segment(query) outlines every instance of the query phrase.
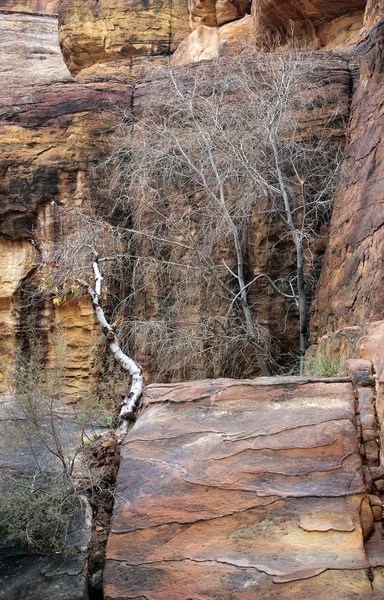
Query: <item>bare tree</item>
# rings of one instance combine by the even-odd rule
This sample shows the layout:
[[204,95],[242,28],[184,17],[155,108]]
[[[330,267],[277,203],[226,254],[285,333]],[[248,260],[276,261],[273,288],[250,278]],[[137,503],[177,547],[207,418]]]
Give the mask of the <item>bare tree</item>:
[[[327,83],[321,65],[321,56],[285,50],[282,54],[250,52],[228,61],[211,62],[181,70],[163,70],[157,77],[155,91],[142,97],[139,118],[133,120],[131,113],[124,113],[115,141],[115,148],[104,164],[109,188],[108,199],[119,219],[119,231],[125,231],[136,244],[138,254],[177,268],[195,270],[218,285],[230,312],[239,307],[245,324],[246,337],[253,347],[262,375],[268,374],[267,355],[255,312],[250,306],[249,291],[265,280],[277,294],[296,305],[299,313],[300,373],[307,344],[307,287],[311,276],[310,243],[322,222],[329,217],[338,162],[338,146],[335,142],[333,125],[344,108],[336,105],[332,112],[325,112]],[[260,210],[281,222],[280,235],[291,239],[295,265],[292,274],[283,280],[272,279],[268,272],[256,273],[250,278],[245,264],[250,242],[252,215]],[[316,128],[308,125],[315,109],[325,115]]]
[[[62,240],[44,266],[49,290],[54,284],[60,296],[86,289],[115,356],[133,376],[133,387],[123,406],[137,403],[142,384],[141,370],[121,350],[117,341],[118,333],[134,355],[143,343],[156,366],[154,371],[165,379],[190,377],[192,367],[209,357],[215,374],[242,374],[241,367],[251,347],[260,372],[268,376],[271,359],[270,340],[250,296],[266,297],[267,287],[289,304],[297,305],[300,327],[300,372],[307,343],[307,319],[308,283],[312,276],[310,242],[329,215],[338,156],[334,124],[340,116],[338,107],[331,114],[325,109],[327,81],[316,55],[286,51],[280,54],[247,53],[226,61],[207,62],[178,70],[165,68],[156,74],[156,88],[138,96],[138,112],[120,109],[120,124],[116,131],[113,149],[98,170],[104,206],[67,210]],[[277,222],[280,237],[288,241],[294,267],[289,275],[269,273],[267,261],[261,270],[251,273],[248,264],[254,216],[265,222]],[[119,314],[136,316],[118,320],[115,332],[102,311],[101,266],[107,284],[104,303],[116,292],[116,280],[119,286],[111,311],[113,321]],[[315,127],[311,126],[313,109],[324,118]],[[221,367],[231,361],[228,371]],[[184,371],[188,361],[190,372]]]

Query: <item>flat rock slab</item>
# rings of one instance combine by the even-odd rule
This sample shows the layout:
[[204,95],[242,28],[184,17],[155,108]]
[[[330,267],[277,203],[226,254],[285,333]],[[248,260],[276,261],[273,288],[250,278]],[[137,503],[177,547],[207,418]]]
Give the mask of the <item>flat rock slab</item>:
[[341,380],[313,380],[294,378],[260,378],[254,381],[210,380],[181,384],[149,386],[144,397],[144,409],[124,442],[117,484],[117,501],[108,545],[104,582],[106,600],[204,600],[319,599],[330,598],[337,587],[337,599],[374,599],[376,593],[367,571],[369,564],[364,550],[363,530],[370,515],[361,465],[355,419],[355,400],[351,384]]
[[3,548],[0,552],[0,598],[7,600],[84,600],[87,596],[86,578],[83,573],[84,567],[84,556],[54,556],[42,554],[31,554],[21,551]]

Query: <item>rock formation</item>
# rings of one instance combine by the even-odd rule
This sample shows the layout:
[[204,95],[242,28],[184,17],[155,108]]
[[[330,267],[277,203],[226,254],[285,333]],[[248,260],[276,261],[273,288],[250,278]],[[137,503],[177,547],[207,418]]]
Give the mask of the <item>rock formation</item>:
[[59,5],[59,37],[64,59],[72,73],[76,74],[83,69],[91,66],[95,63],[102,63],[120,59],[130,60],[138,56],[156,56],[172,52],[189,32],[187,0],[179,0],[160,4],[153,0],[151,2],[139,1],[110,0],[96,3],[92,0],[60,0]]
[[[20,284],[26,287],[40,251],[39,242],[35,246],[34,231],[47,240],[54,238],[52,221],[56,203],[64,204],[83,193],[87,173],[103,151],[98,132],[111,126],[108,108],[112,103],[127,102],[126,86],[131,87],[129,75],[140,56],[150,55],[157,60],[159,53],[172,51],[181,43],[173,58],[176,64],[217,56],[222,48],[236,48],[255,39],[264,40],[278,34],[283,40],[288,17],[311,46],[339,47],[356,40],[358,26],[362,25],[364,2],[357,0],[347,7],[342,2],[301,4],[291,1],[284,4],[268,1],[254,3],[206,2],[176,5],[171,12],[135,4],[127,9],[110,1],[99,4],[62,0],[58,7],[52,2],[17,3],[1,2],[0,25],[5,33],[2,42],[7,53],[0,78],[12,84],[4,97],[1,110],[3,155],[5,159],[1,188],[6,200],[2,208],[3,255],[9,264],[8,254],[12,251],[12,277],[4,271],[4,293],[0,291],[5,326],[4,353],[9,354],[19,327]],[[373,219],[371,210],[365,220],[364,232],[359,219],[360,240],[352,233],[357,221],[345,217],[345,194],[355,197],[358,187],[362,208],[369,197],[378,212],[380,205],[374,202],[380,187],[380,169],[369,170],[369,185],[361,185],[356,177],[353,189],[350,182],[357,170],[348,166],[358,155],[350,154],[336,204],[330,242],[312,323],[313,340],[332,329],[381,318],[380,294],[372,294],[379,269],[367,267],[370,272],[363,285],[349,285],[351,272],[357,283],[364,265],[370,264],[379,255],[378,241],[370,242],[371,230],[380,220],[379,212]],[[372,160],[376,160],[380,148],[379,131],[375,118],[379,111],[380,51],[380,2],[369,2],[365,18],[365,30],[360,34],[362,41],[373,24],[376,28],[360,51],[362,78],[353,98],[350,153],[364,146],[362,131],[366,115],[371,113],[371,130],[366,135],[372,145]],[[332,79],[339,90],[329,96],[347,99],[350,90],[348,69],[339,70],[334,61],[335,69]],[[74,328],[72,348],[78,356],[73,361],[73,374],[88,374],[89,366],[80,355],[85,356],[89,350],[75,350],[80,339]],[[59,12],[61,43],[65,60],[74,74],[80,72],[77,84],[71,79],[61,61],[54,31],[56,26],[53,18],[56,8]],[[57,318],[47,303],[36,311],[37,325],[47,332]],[[335,270],[334,252],[345,253],[347,236],[350,258],[337,260],[344,266]],[[139,88],[138,94],[155,93],[156,82]],[[260,247],[255,245],[255,263],[250,265],[255,272],[259,269]],[[281,304],[276,302],[273,309],[272,323],[280,319]],[[73,303],[60,308],[55,314],[71,314]],[[257,231],[255,243],[262,244],[266,241],[261,231]],[[362,150],[361,169],[369,168]],[[349,298],[351,289],[356,289],[357,299]],[[365,289],[370,291],[371,301],[367,304]],[[23,28],[22,46],[16,41]],[[92,330],[93,320],[90,313],[87,322]],[[37,36],[41,40],[37,53],[35,45]],[[164,46],[165,30],[168,36],[168,47]],[[318,251],[322,253],[324,244],[321,238]],[[347,208],[352,211],[355,205],[350,201]]]
[[[53,311],[52,299],[42,300],[36,297],[36,285],[34,273],[46,247],[56,238],[58,225],[56,216],[57,206],[80,201],[86,188],[85,179],[92,165],[98,161],[104,145],[102,132],[109,129],[114,121],[110,108],[113,103],[127,102],[127,87],[117,82],[112,90],[108,81],[96,86],[89,82],[84,84],[74,82],[63,63],[57,39],[57,22],[51,17],[16,14],[4,14],[0,12],[0,27],[6,33],[0,42],[1,56],[0,80],[3,85],[0,100],[2,175],[0,186],[1,203],[0,246],[0,309],[2,328],[0,342],[3,363],[11,358],[16,338],[28,334],[44,337],[48,363],[50,359],[49,331],[64,324],[67,345],[68,393],[78,393],[80,388],[89,388],[88,378],[92,370],[92,348],[97,340],[97,330],[89,300],[66,301]],[[2,363],[0,389],[4,390],[6,366]],[[37,10],[50,12],[41,2]]]
[[[97,336],[90,307],[86,300],[66,302],[55,309],[50,300],[36,302],[33,310],[21,312],[21,307],[36,286],[33,276],[37,263],[57,234],[55,227],[57,205],[66,206],[80,201],[86,189],[86,180],[91,168],[99,159],[106,144],[106,136],[101,133],[109,130],[113,122],[113,105],[130,104],[132,57],[122,58],[124,54],[99,55],[93,36],[94,20],[88,21],[83,13],[87,4],[61,2],[60,7],[60,35],[63,45],[69,48],[78,34],[76,24],[81,23],[88,40],[81,43],[83,48],[95,48],[95,56],[81,64],[82,69],[75,82],[60,61],[59,49],[54,39],[54,20],[50,17],[16,14],[0,14],[8,42],[7,64],[15,64],[15,70],[1,75],[10,84],[4,96],[0,94],[0,119],[2,124],[3,174],[0,190],[4,198],[0,228],[5,259],[9,265],[8,253],[12,252],[12,269],[4,272],[4,283],[0,287],[4,332],[1,342],[4,356],[10,356],[19,331],[26,329],[27,324],[44,337],[49,362],[49,332],[56,325],[65,324],[68,348],[68,392],[76,393],[86,385],[86,378],[93,370],[92,359],[88,359]],[[349,94],[349,69],[344,58],[327,56],[322,76],[329,81],[329,115],[333,110],[334,99],[338,97],[346,113]],[[250,257],[250,269],[256,272],[265,269],[265,246],[268,242],[267,228],[259,226],[253,244],[254,256]],[[279,300],[266,298],[263,319],[267,327],[273,327],[284,318],[284,308]],[[251,29],[253,18],[249,15],[219,27],[222,41],[225,31],[241,44],[245,21]],[[156,80],[137,86],[132,106],[139,111],[141,100],[145,95],[156,94]],[[16,42],[14,31],[19,31],[20,27],[26,28],[23,47]],[[294,328],[287,327],[286,333],[280,335],[282,343],[289,346]],[[219,28],[200,26],[191,35],[199,35],[202,27],[216,36]],[[145,366],[149,359],[143,347],[138,354]],[[69,68],[76,70],[71,61],[76,59],[64,52]],[[41,47],[35,52],[35,38],[40,37]],[[111,18],[119,18],[111,6],[108,13]],[[203,43],[203,53],[209,53],[209,45]],[[314,250],[316,255],[322,252],[321,244]],[[106,11],[108,5],[103,3],[98,9]],[[74,45],[74,56],[82,60]],[[107,13],[103,13],[103,22],[107,22]],[[111,25],[109,31],[121,31]],[[48,63],[49,69],[37,68]],[[27,59],[21,62],[21,51]],[[197,47],[192,45],[190,51],[195,52]],[[49,11],[41,5],[39,11]]]
[[[213,380],[174,385],[149,386],[144,397],[142,414],[123,444],[117,490],[120,501],[115,511],[107,551],[104,590],[106,600],[140,597],[150,600],[171,600],[235,598],[242,600],[274,598],[323,600],[334,588],[341,599],[379,600],[384,590],[384,557],[381,536],[381,510],[378,496],[368,495],[367,476],[377,465],[377,451],[366,457],[367,475],[362,468],[356,427],[355,398],[350,381],[324,380],[261,379],[245,381]],[[369,378],[369,362],[350,365],[361,377],[355,380],[362,426],[374,415],[373,404],[363,402],[369,388],[360,388],[362,374]],[[364,543],[376,529],[375,553]]]
[[359,47],[358,54],[360,74],[353,96],[349,138],[345,154],[342,173],[334,208],[329,241],[314,307],[315,312],[312,322],[313,337],[346,327],[383,319],[384,309],[381,284],[383,272],[383,236],[384,212],[382,200],[384,188],[384,111],[382,99],[384,48],[384,9],[382,19],[377,22],[366,41]]
[[[117,493],[123,500],[116,507],[108,549],[104,591],[106,599],[145,598],[149,600],[232,597],[241,600],[268,598],[324,600],[335,592],[343,600],[382,600],[384,593],[384,558],[381,529],[384,455],[378,440],[384,437],[384,307],[381,288],[383,273],[383,128],[384,0],[303,0],[252,0],[179,0],[171,3],[75,0],[0,0],[0,149],[1,155],[0,288],[1,356],[0,391],[6,391],[4,374],[17,344],[28,345],[26,333],[37,334],[44,342],[48,366],[52,360],[51,332],[58,326],[64,333],[66,346],[67,395],[93,390],[98,370],[91,357],[99,335],[88,298],[68,298],[58,306],[37,293],[36,267],[59,234],[57,209],[80,205],[87,193],[87,177],[108,145],[108,135],[116,120],[110,106],[122,104],[140,112],[140,104],[147,94],[156,94],[156,77],[134,84],[132,78],[146,59],[159,64],[172,52],[174,66],[214,58],[249,44],[284,44],[292,34],[310,49],[338,50],[339,54],[324,54],[324,75],[329,85],[330,111],[336,97],[352,110],[347,143],[328,240],[326,227],[313,249],[320,268],[322,252],[326,252],[312,313],[311,333],[318,352],[352,354],[368,362],[348,363],[349,380],[219,380],[148,387],[142,413],[124,443]],[[275,232],[260,227],[254,234],[248,269],[255,273],[264,266],[263,249]],[[50,597],[56,581],[48,561],[32,566],[38,574],[34,597]],[[266,296],[261,313],[273,332],[281,331],[284,313],[280,300]],[[85,595],[82,567],[77,564],[66,566],[78,578],[76,594]],[[295,335],[289,324],[280,337],[288,347]],[[287,252],[276,257],[278,270],[287,268]],[[356,43],[358,63],[349,60]],[[138,349],[145,363],[147,348]],[[19,555],[15,568],[26,564]],[[18,586],[15,597],[27,592]],[[61,50],[57,38],[57,12]],[[336,135],[344,134],[338,123]]]

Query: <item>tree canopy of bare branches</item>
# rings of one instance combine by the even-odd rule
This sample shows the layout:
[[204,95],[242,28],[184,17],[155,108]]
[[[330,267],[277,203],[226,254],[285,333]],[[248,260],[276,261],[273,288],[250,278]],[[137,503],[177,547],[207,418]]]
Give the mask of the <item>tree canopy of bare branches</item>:
[[[110,292],[114,289],[107,279],[119,279],[120,291],[114,301],[115,318],[119,312],[125,316],[119,324],[119,334],[135,355],[146,353],[152,364],[152,372],[158,380],[194,378],[203,375],[243,376],[249,369],[267,376],[273,366],[273,344],[254,299],[277,294],[286,304],[295,306],[301,372],[307,342],[307,311],[310,282],[312,278],[311,243],[322,223],[329,218],[338,163],[339,144],[335,142],[335,125],[341,113],[335,103],[332,115],[325,109],[327,84],[318,55],[287,50],[280,53],[246,52],[230,60],[211,61],[180,69],[167,68],[157,72],[154,93],[137,93],[137,109],[119,107],[120,121],[111,151],[98,169],[102,210],[80,208],[71,215],[72,228],[52,256],[52,277],[60,289],[69,285],[73,291],[80,281],[90,281],[92,256],[97,253]],[[286,262],[292,267],[277,277],[268,271],[268,259],[251,273],[248,263],[256,217],[261,224],[277,223],[280,238],[285,240],[290,250]]]

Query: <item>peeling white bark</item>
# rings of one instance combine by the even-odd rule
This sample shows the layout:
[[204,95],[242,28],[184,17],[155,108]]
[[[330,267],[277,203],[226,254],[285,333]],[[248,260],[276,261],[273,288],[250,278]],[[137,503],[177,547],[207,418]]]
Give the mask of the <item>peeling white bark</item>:
[[127,355],[121,350],[115,333],[112,327],[108,322],[100,303],[100,298],[103,278],[100,271],[98,263],[98,255],[96,255],[92,265],[95,277],[95,289],[88,287],[88,293],[91,297],[96,316],[108,341],[110,349],[114,357],[131,376],[131,384],[129,392],[125,397],[122,404],[119,416],[119,423],[116,432],[116,436],[120,439],[124,436],[128,428],[129,424],[132,420],[142,394],[144,379],[140,367]]

